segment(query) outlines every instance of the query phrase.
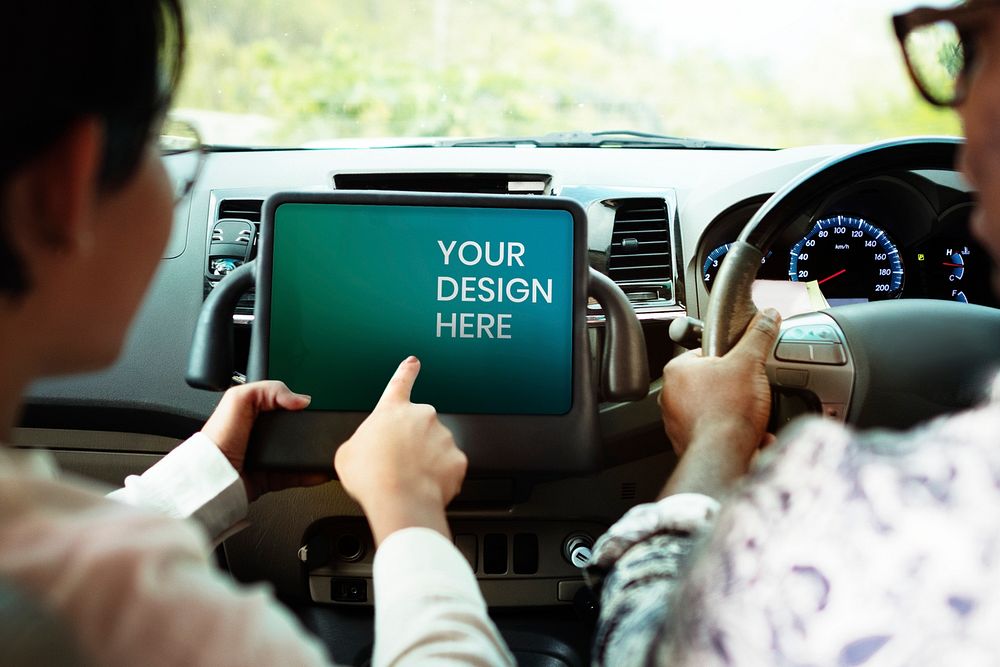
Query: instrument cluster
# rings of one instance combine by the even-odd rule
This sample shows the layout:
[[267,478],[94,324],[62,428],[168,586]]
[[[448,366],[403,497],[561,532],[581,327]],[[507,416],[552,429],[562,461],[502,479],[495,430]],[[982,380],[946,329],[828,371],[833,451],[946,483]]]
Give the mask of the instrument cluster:
[[[897,298],[932,298],[994,306],[1000,305],[991,288],[989,255],[973,238],[968,225],[974,204],[967,194],[932,185],[926,176],[909,175],[907,179],[882,177],[861,183],[829,197],[811,212],[791,221],[762,261],[758,278],[816,283],[831,306]],[[710,291],[731,244],[761,202],[746,205],[720,217],[705,238],[699,260],[703,284]]]

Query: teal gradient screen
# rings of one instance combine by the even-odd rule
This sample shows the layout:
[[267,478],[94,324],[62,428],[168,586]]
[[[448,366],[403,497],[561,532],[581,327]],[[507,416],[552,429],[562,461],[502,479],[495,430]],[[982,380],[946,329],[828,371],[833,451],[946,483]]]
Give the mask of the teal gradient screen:
[[423,364],[411,400],[430,404],[445,413],[560,415],[572,408],[573,274],[574,221],[571,213],[565,210],[337,203],[283,203],[274,213],[268,356],[268,376],[312,396],[311,410],[370,411],[399,363],[409,355],[417,355]]

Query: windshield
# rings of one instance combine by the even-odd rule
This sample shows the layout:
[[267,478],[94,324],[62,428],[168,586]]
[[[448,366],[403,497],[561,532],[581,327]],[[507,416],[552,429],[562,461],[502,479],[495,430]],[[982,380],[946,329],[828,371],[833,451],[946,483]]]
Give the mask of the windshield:
[[191,0],[186,5],[190,36],[186,71],[174,112],[195,125],[208,143],[244,146],[333,146],[406,144],[421,138],[518,136],[623,130],[772,147],[822,143],[852,143],[910,134],[958,134],[959,126],[953,113],[933,109],[919,98],[907,77],[890,24],[890,14],[914,4],[897,0],[786,0],[693,2],[646,0]]

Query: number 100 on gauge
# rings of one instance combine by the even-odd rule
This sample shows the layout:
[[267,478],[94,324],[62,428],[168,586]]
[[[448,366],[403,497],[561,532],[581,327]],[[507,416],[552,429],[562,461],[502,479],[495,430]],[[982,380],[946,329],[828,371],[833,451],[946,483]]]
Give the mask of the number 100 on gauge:
[[882,229],[859,217],[837,215],[818,220],[805,237],[796,243],[790,250],[789,277],[792,281],[818,281],[826,298],[866,298],[870,301],[897,298],[903,289],[904,269],[897,246]]

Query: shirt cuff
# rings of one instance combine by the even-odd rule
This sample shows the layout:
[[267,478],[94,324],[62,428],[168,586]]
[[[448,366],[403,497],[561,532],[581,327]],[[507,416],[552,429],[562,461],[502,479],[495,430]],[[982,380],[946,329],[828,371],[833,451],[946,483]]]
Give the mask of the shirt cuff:
[[613,525],[596,543],[590,560],[585,570],[585,577],[589,586],[598,594],[604,579],[618,561],[633,547],[656,535],[674,533],[689,537],[695,537],[711,529],[714,525],[720,506],[718,501],[708,496],[695,493],[683,493],[668,496],[657,502],[635,506]]
[[375,605],[375,644],[372,665],[417,665],[493,667],[500,665],[514,665],[515,661],[488,615],[486,605],[470,565],[449,540],[435,530],[414,527],[393,532],[378,548],[373,565]]
[[417,588],[427,590],[427,579],[435,579],[433,593],[437,596],[453,596],[475,599],[483,604],[480,589],[467,561],[450,541],[437,531],[427,528],[414,527],[398,530],[390,534],[378,548],[374,558],[373,573],[376,604],[377,609],[383,600],[408,595],[408,591]]
[[240,476],[211,439],[199,432],[181,444],[141,475],[126,477],[124,488],[111,493],[109,497],[132,505],[155,510],[176,518],[196,520],[203,525],[211,537],[217,538],[245,517],[249,508],[245,487]]

